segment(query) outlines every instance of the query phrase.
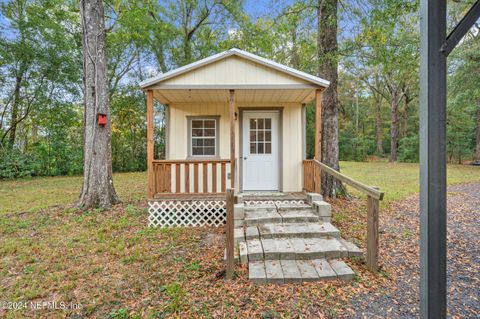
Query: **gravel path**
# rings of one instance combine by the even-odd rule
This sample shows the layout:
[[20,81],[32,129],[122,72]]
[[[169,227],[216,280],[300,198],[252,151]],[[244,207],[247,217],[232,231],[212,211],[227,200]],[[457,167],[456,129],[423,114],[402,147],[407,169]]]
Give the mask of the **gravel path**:
[[[392,211],[381,216],[380,227],[381,236],[380,238],[383,269],[386,275],[396,279],[396,285],[390,289],[372,294],[361,293],[354,298],[353,305],[357,312],[347,318],[419,318],[419,248],[418,244],[419,224],[419,217],[418,196],[414,196],[393,205]],[[448,194],[448,313],[449,318],[480,318],[480,182],[449,187]]]

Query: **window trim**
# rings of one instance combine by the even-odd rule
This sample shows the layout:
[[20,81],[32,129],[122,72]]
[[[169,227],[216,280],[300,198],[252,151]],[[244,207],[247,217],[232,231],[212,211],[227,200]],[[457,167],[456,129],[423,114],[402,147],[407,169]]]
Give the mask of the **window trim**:
[[[188,124],[187,127],[187,160],[192,159],[220,159],[219,152],[220,142],[220,115],[208,115],[204,116],[186,116]],[[211,120],[211,119],[215,120],[215,155],[193,155],[192,136],[192,120]]]

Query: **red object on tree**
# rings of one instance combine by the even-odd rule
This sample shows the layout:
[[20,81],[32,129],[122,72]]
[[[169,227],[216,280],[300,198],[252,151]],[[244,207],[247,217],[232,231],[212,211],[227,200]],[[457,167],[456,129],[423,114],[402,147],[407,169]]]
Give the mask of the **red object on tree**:
[[103,126],[105,126],[107,123],[107,115],[102,113],[97,113],[97,119],[98,125]]

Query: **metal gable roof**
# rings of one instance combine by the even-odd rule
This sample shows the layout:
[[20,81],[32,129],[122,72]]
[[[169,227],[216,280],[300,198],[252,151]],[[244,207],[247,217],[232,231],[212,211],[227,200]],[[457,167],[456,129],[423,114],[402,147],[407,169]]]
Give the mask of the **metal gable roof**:
[[219,53],[203,59],[167,72],[141,82],[140,85],[141,88],[146,88],[166,80],[199,68],[201,67],[231,56],[238,56],[273,69],[277,70],[320,86],[325,88],[329,86],[330,82],[326,80],[301,71],[292,68],[276,62],[236,48],[232,48],[232,49]]

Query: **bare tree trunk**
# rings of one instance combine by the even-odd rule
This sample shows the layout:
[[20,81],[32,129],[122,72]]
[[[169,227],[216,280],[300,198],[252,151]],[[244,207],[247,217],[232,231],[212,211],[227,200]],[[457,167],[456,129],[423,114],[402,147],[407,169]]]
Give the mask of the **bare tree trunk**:
[[22,80],[22,75],[20,75],[16,77],[16,81],[14,93],[14,98],[12,106],[11,121],[10,125],[9,140],[8,145],[9,149],[13,149],[15,143],[16,137],[17,128],[18,120],[18,115],[20,99],[20,91]]
[[[318,30],[317,39],[317,50],[319,67],[318,70],[319,75],[330,81],[330,85],[323,93],[322,107],[323,127],[322,145],[323,149],[322,154],[322,161],[327,165],[339,171],[339,154],[338,131],[338,97],[337,93],[338,71],[337,17],[338,0],[318,0],[317,15]],[[337,181],[331,176],[326,174],[322,174],[322,195],[332,197],[336,196],[337,188],[341,187],[341,183]]]
[[382,117],[381,110],[382,98],[379,94],[375,94],[375,125],[376,147],[376,152],[379,156],[383,154],[383,150],[382,129]]
[[477,103],[477,110],[476,133],[476,145],[474,157],[474,162],[478,162],[476,163],[480,164],[480,100],[478,100]]
[[389,162],[396,162],[397,160],[397,156],[398,134],[398,115],[399,97],[398,92],[397,90],[393,90],[392,92],[391,90],[391,144],[390,157]]
[[292,27],[290,31],[292,44],[291,51],[290,65],[294,68],[296,69],[300,69],[300,60],[297,36],[297,30],[298,26],[296,22],[295,22]]
[[413,101],[413,97],[411,97],[407,94],[404,93],[404,109],[402,113],[402,118],[401,116],[402,121],[400,131],[399,133],[402,138],[407,136],[408,130],[408,123],[410,107],[410,103]]
[[[96,207],[108,208],[119,201],[114,188],[112,176],[111,141],[111,132],[109,102],[109,92],[107,74],[107,63],[105,47],[104,10],[102,0],[80,0],[81,23],[82,23],[84,97],[85,108],[84,117],[84,176],[82,192],[77,206],[84,209]],[[107,124],[103,126],[97,125],[97,113],[107,114]]]

